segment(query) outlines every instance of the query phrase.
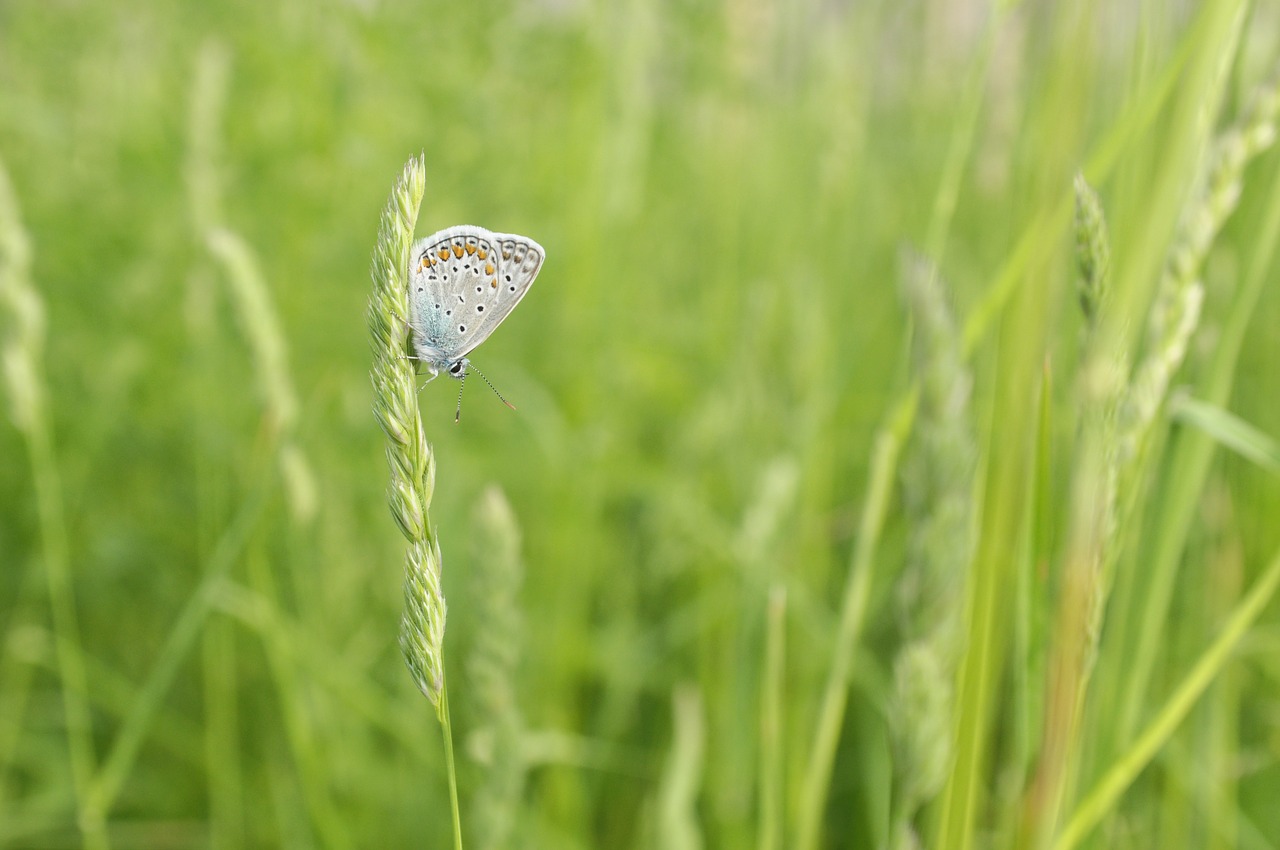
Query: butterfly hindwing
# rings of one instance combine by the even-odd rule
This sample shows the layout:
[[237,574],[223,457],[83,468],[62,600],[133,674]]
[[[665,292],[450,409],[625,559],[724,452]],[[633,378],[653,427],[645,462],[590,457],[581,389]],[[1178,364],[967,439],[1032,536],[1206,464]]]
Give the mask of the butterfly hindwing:
[[497,250],[494,276],[488,282],[488,299],[484,303],[485,308],[477,337],[466,350],[469,351],[486,339],[511,312],[529,290],[541,267],[545,255],[541,246],[528,238],[511,234],[492,234]]

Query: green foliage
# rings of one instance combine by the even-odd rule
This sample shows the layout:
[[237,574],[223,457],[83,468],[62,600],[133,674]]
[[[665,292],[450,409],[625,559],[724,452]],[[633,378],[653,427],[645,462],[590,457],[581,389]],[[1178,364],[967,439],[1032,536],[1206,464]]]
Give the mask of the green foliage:
[[[959,847],[1270,846],[1280,842],[1274,726],[1280,695],[1274,644],[1280,493],[1273,471],[1280,424],[1275,248],[1280,232],[1274,2],[1092,4],[551,2],[410,3],[406,1],[0,4],[0,675],[0,847],[448,847],[453,814],[440,727],[399,656],[405,533],[420,565],[417,675],[427,692],[449,680],[463,839],[474,847]],[[426,169],[417,236],[460,222],[531,235],[548,253],[530,296],[472,358],[519,412],[474,384],[454,426],[452,383],[409,388],[394,311],[366,311],[381,213],[408,158]],[[931,271],[907,303],[894,294],[904,245]],[[396,235],[383,230],[378,297],[394,301]]]

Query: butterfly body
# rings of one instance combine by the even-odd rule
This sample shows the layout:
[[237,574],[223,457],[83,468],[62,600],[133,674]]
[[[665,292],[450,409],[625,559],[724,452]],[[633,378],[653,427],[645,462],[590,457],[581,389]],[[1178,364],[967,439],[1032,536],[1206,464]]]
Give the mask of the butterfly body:
[[488,338],[526,294],[540,270],[545,254],[541,246],[527,237],[491,232],[478,226],[462,225],[444,229],[415,243],[410,253],[409,286],[410,324],[414,357],[435,378],[441,371],[457,379],[465,379],[470,363],[467,355]]

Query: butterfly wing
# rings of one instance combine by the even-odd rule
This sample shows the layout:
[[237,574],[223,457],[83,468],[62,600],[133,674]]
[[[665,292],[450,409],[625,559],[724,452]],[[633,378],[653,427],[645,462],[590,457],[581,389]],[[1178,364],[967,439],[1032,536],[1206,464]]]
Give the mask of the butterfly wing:
[[529,289],[546,255],[540,245],[526,237],[510,234],[497,234],[476,226],[464,225],[448,228],[416,242],[411,253],[410,293],[411,320],[417,356],[439,368],[464,356],[481,344],[514,308]]
[[546,254],[540,245],[527,237],[511,234],[490,234],[497,249],[492,276],[488,275],[489,263],[482,268],[486,283],[471,288],[482,290],[476,294],[477,301],[470,305],[475,319],[479,319],[475,337],[468,339],[464,355],[483,342],[512,311],[529,290],[540,270]]

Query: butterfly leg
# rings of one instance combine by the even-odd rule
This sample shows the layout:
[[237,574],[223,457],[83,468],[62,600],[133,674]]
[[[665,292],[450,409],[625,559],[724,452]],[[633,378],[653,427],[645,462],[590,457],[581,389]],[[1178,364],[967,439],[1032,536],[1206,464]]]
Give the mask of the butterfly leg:
[[[439,373],[436,369],[429,366],[430,375],[424,383],[419,388],[418,392],[420,393],[425,386],[438,377]],[[410,358],[414,360],[418,358]]]

